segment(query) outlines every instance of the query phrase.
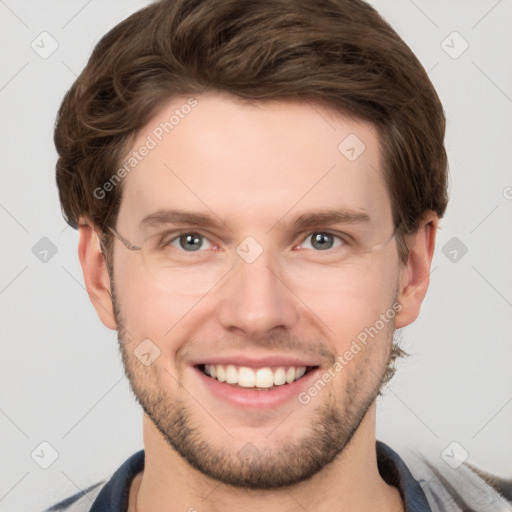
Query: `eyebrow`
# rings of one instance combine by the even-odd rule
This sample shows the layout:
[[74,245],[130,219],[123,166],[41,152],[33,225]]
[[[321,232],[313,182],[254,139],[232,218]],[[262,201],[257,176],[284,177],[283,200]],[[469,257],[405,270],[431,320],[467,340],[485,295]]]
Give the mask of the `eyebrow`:
[[[328,210],[321,210],[304,213],[292,218],[291,222],[283,222],[283,219],[279,220],[271,229],[277,226],[284,228],[292,226],[296,229],[302,229],[321,225],[325,226],[339,224],[371,223],[372,221],[370,217],[366,211],[356,211],[344,209],[330,209]],[[222,225],[226,226],[228,222],[222,222],[222,219],[213,217],[209,215],[195,212],[190,212],[179,210],[159,210],[143,218],[140,224],[150,226],[164,224],[184,224],[193,225],[201,227],[219,227]]]
[[211,216],[203,214],[178,210],[159,210],[143,218],[140,224],[143,225],[174,224],[189,224],[208,227],[220,224],[211,217]]
[[[318,225],[349,224],[362,223],[371,223],[371,219],[368,213],[364,211],[355,211],[344,209],[340,209],[338,210],[324,210],[308,212],[297,216],[292,219],[291,225],[299,229],[317,226]],[[280,221],[276,224],[282,226],[284,222]]]

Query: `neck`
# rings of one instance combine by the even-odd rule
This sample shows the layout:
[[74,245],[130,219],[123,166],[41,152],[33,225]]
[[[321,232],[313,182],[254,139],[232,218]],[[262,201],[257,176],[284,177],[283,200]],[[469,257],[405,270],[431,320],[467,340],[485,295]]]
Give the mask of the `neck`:
[[187,463],[166,441],[147,416],[144,417],[145,469],[134,480],[130,490],[129,512],[170,512],[188,510],[193,511],[208,510],[214,512],[239,509],[249,512],[256,512],[272,510],[278,512],[289,512],[301,509],[325,512],[335,510],[339,512],[377,510],[384,512],[400,512],[404,510],[398,489],[389,485],[383,480],[378,471],[375,444],[375,402],[367,413],[354,436],[339,456],[310,479],[289,487],[269,490],[240,489],[231,487],[205,476]]

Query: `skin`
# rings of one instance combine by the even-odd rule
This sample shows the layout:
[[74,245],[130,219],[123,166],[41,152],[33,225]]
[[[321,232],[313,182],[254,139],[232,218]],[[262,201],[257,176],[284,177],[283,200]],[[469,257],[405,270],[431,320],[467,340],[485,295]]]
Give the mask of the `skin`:
[[[209,240],[195,265],[185,263],[186,252],[176,244],[174,251],[181,260],[168,272],[165,284],[145,267],[140,251],[129,251],[116,239],[113,252],[113,276],[109,276],[92,224],[83,217],[80,228],[79,255],[89,296],[102,322],[111,329],[117,328],[125,369],[136,396],[144,409],[145,470],[135,478],[130,491],[130,511],[243,510],[314,511],[403,511],[399,491],[385,482],[378,472],[375,448],[375,400],[390,358],[394,330],[408,325],[416,319],[428,286],[438,220],[434,212],[427,212],[416,233],[405,238],[411,254],[405,265],[400,264],[395,238],[384,244],[393,232],[391,205],[382,175],[377,131],[371,124],[351,119],[319,104],[287,101],[248,103],[223,93],[198,94],[198,105],[122,180],[123,193],[116,230],[136,245],[147,237],[139,221],[159,209],[173,208],[212,215],[219,225],[207,230],[187,225],[185,231],[202,233]],[[398,301],[402,310],[306,406],[295,400],[270,410],[240,409],[210,394],[190,365],[199,359],[232,353],[254,355],[291,354],[315,359],[326,372],[364,328],[372,325]],[[368,214],[369,222],[362,224],[315,225],[299,232],[289,223],[296,215],[339,207]],[[138,134],[131,150],[139,148],[156,127],[188,100],[174,97]],[[315,251],[308,235],[320,232],[349,233],[359,242]],[[355,134],[367,147],[352,163],[337,148],[348,134]],[[149,366],[142,365],[133,351],[147,337],[160,349],[160,356]],[[251,235],[263,250],[251,264],[236,255],[236,246]],[[259,456],[243,461],[236,455],[249,442],[259,450]],[[356,246],[375,247],[372,252],[356,252]]]

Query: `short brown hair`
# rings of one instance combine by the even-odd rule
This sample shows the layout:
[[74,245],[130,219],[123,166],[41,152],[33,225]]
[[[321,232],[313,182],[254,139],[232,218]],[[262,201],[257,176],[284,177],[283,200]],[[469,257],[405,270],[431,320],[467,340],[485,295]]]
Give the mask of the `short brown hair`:
[[377,11],[361,0],[168,0],[160,0],[138,11],[114,27],[96,46],[85,68],[67,93],[59,110],[55,130],[55,143],[59,157],[56,172],[61,204],[66,221],[75,228],[81,216],[85,216],[104,232],[115,223],[121,199],[122,186],[117,186],[103,198],[97,198],[93,192],[113,176],[137,133],[166,102],[177,95],[195,95],[207,90],[223,91],[253,101],[288,99],[319,102],[339,111],[372,123],[378,128],[384,177],[390,195],[401,261],[408,257],[402,234],[415,232],[425,211],[434,210],[441,218],[447,206],[447,159],[444,146],[445,118],[441,103],[423,67],[409,48]]

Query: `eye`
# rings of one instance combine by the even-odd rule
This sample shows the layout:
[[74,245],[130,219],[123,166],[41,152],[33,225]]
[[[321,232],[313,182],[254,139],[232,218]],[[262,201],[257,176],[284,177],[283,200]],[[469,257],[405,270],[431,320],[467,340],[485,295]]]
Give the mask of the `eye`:
[[192,233],[183,233],[162,244],[164,246],[170,246],[182,249],[187,252],[192,252],[197,251],[200,249],[211,249],[213,246],[211,242],[206,238],[200,234],[190,232]]
[[308,236],[301,245],[303,245],[305,249],[310,249],[322,251],[345,245],[346,242],[340,237],[331,233],[325,232],[315,232],[308,235]]

